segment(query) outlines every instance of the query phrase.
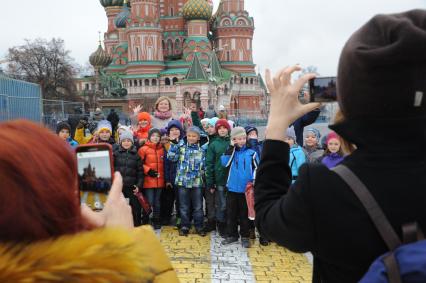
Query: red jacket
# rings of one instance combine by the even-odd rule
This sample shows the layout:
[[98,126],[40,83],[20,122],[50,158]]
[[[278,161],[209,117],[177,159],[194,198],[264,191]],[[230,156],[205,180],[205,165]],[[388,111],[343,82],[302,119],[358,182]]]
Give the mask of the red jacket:
[[[160,188],[165,188],[164,169],[164,164],[165,152],[164,147],[160,144],[154,144],[148,140],[139,150],[138,153],[144,163],[143,168],[145,176],[144,179],[144,189]],[[158,178],[149,176],[148,173],[150,169],[157,171],[160,175]]]
[[144,128],[138,127],[138,130],[134,132],[134,136],[138,138],[140,140],[147,140],[148,138],[148,134],[151,127],[151,118],[150,114],[146,112],[141,112],[143,113],[139,113],[138,118],[138,122],[142,120],[146,120],[148,123],[149,124],[145,127]]

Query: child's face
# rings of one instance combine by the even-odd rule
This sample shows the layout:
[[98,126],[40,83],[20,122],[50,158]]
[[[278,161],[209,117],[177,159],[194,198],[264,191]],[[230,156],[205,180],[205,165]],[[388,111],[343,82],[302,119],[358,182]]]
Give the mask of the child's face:
[[168,101],[166,100],[161,100],[163,101],[159,102],[158,107],[157,107],[159,112],[166,112],[170,110],[170,106]]
[[62,129],[58,134],[58,135],[61,139],[66,140],[70,137],[70,133],[68,129]]
[[195,111],[197,111],[197,108],[195,103],[191,103],[190,106],[190,110],[194,112]]
[[201,122],[202,124],[202,126],[205,132],[209,131],[208,130],[208,123],[206,122]]
[[289,144],[290,147],[292,147],[295,143],[293,139],[288,137],[286,137],[284,141]]
[[232,139],[234,143],[234,145],[236,145],[240,147],[242,147],[246,145],[246,141],[247,137],[245,136],[238,136],[240,137],[236,137]]
[[257,141],[258,137],[258,136],[255,130],[254,130],[250,132],[249,131],[248,138],[249,139],[256,139]]
[[160,135],[157,133],[153,133],[150,138],[150,142],[151,142],[156,144],[160,142]]
[[100,140],[104,141],[108,141],[110,139],[111,135],[111,133],[107,130],[103,130],[99,132],[99,136]]
[[167,135],[163,135],[165,136],[162,136],[160,141],[162,145],[164,145],[168,143],[170,141],[168,136]]
[[200,138],[200,136],[196,133],[192,132],[188,132],[187,135],[187,140],[189,144],[194,144],[198,143],[198,142]]
[[332,153],[336,153],[339,152],[341,144],[339,140],[337,139],[330,139],[327,145],[328,150]]
[[208,135],[214,135],[216,132],[215,127],[211,125],[208,125],[207,131]]
[[305,138],[305,142],[306,146],[311,147],[313,147],[317,145],[318,141],[316,135],[312,133],[308,133]]
[[174,127],[173,126],[170,130],[169,136],[170,140],[174,140],[179,138],[180,136],[180,130],[178,128]]
[[146,120],[142,120],[140,121],[139,122],[139,126],[142,128],[144,128],[148,126],[149,124],[150,123]]
[[229,131],[228,130],[226,127],[222,126],[221,125],[218,129],[218,135],[221,137],[225,137],[227,136]]
[[131,148],[133,144],[133,142],[129,139],[125,139],[123,140],[122,140],[121,144],[123,148],[127,150]]

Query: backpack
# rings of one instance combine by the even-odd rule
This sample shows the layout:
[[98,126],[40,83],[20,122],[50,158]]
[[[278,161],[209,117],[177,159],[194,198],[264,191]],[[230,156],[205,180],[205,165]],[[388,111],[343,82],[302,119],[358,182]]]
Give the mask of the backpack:
[[360,282],[363,283],[403,283],[422,283],[426,282],[426,241],[422,232],[416,223],[407,224],[402,226],[403,238],[402,244],[398,236],[374,198],[362,182],[350,169],[343,165],[331,169],[346,182],[364,206],[378,231],[390,251],[376,259],[372,264],[369,269]]

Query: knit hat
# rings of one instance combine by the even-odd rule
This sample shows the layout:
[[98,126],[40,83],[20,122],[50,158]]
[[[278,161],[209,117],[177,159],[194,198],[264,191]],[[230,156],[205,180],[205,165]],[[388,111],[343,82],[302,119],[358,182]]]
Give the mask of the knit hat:
[[191,133],[190,132],[198,134],[200,137],[201,135],[201,131],[199,127],[195,126],[192,126],[187,129],[187,133]]
[[151,136],[155,133],[156,133],[160,136],[158,137],[161,137],[161,131],[159,129],[155,128],[151,128],[149,131],[148,136],[148,140],[150,140]]
[[170,135],[170,129],[174,127],[180,130],[180,138],[183,138],[185,134],[183,127],[180,121],[178,120],[172,120],[168,123],[167,128],[167,134]]
[[249,135],[250,132],[255,131],[257,135],[258,133],[258,129],[256,127],[252,126],[246,126],[245,129],[247,135]]
[[203,123],[208,123],[210,119],[209,118],[205,118],[200,121],[203,125]]
[[98,122],[97,128],[97,132],[99,132],[103,130],[108,130],[111,134],[112,132],[112,127],[111,123],[107,120],[102,120]]
[[331,132],[327,135],[326,144],[327,145],[331,139],[335,139],[340,140],[339,136],[334,132]]
[[220,127],[224,127],[229,131],[227,132],[231,131],[231,128],[227,120],[223,119],[219,119],[216,123],[215,128],[217,132]]
[[215,127],[217,122],[219,119],[220,118],[214,117],[210,119],[209,120],[208,125],[214,127]]
[[59,134],[60,131],[64,129],[67,129],[71,134],[71,126],[66,122],[61,122],[57,124],[56,129],[56,134]]
[[242,127],[236,127],[231,130],[231,139],[234,139],[235,138],[244,136],[245,138],[247,135],[245,129]]
[[120,134],[119,138],[120,144],[124,139],[128,139],[133,143],[134,143],[133,134],[131,131],[124,131]]
[[351,36],[342,51],[339,62],[337,87],[338,99],[339,104],[346,119],[364,119],[426,117],[426,81],[424,77],[426,70],[426,54],[425,50],[426,34],[426,10],[413,10],[404,13],[388,15],[378,15],[374,17]]
[[309,128],[306,130],[306,134],[311,133],[313,133],[316,137],[318,141],[320,140],[321,136],[320,131],[315,128]]
[[218,111],[225,111],[225,107],[222,105],[220,105],[218,109],[220,110]]
[[142,112],[138,114],[138,120],[139,122],[143,120],[148,121],[150,124],[151,122],[151,115],[149,113],[145,112]]
[[295,143],[297,139],[296,138],[296,134],[294,128],[295,127],[291,127],[286,130],[286,134],[287,138],[292,139]]
[[230,125],[231,129],[235,127],[235,123],[231,120],[228,120],[228,124]]

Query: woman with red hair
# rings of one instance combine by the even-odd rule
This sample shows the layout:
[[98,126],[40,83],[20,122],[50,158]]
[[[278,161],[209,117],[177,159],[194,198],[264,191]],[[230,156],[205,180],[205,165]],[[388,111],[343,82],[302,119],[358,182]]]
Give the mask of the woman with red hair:
[[[77,167],[74,153],[57,137],[46,129],[27,121],[0,123],[0,282],[39,282],[65,282],[148,282],[160,280],[159,282],[178,282],[174,271],[155,234],[148,228],[134,229],[130,208],[122,195],[122,179],[120,174],[116,173],[114,182],[102,213],[96,213],[85,207],[80,208],[78,197]],[[28,140],[42,141],[34,147]]]

